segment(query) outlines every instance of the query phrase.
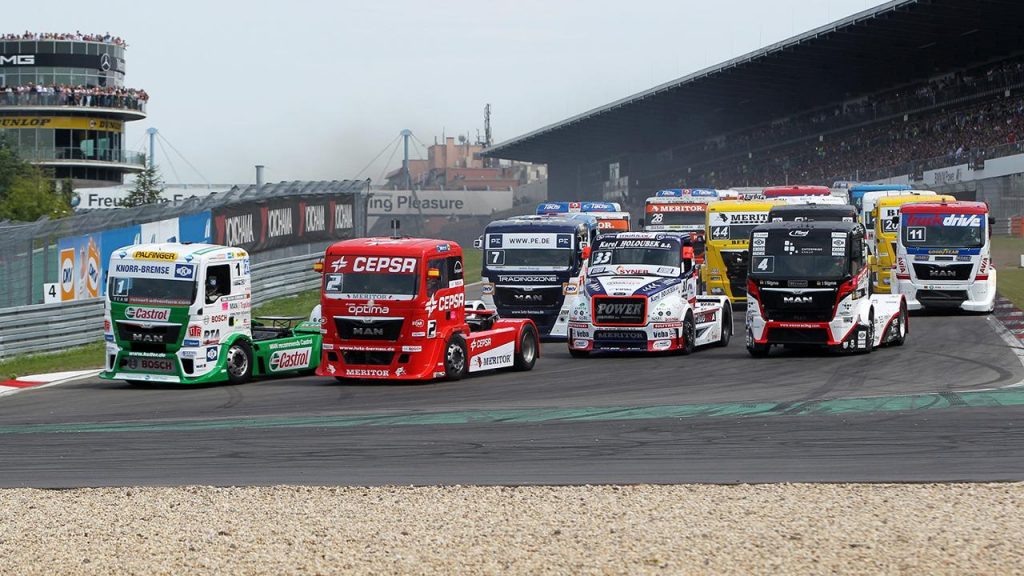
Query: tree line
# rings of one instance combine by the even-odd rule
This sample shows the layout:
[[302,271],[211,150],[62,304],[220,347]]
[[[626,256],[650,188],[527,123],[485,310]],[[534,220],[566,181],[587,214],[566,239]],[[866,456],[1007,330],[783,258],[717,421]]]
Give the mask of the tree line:
[[[20,158],[17,149],[0,136],[0,221],[5,220],[28,222],[35,221],[44,216],[54,219],[70,216],[73,212],[72,201],[74,194],[71,180],[56,180],[51,171],[32,164]],[[134,186],[125,202],[124,206],[136,206],[158,202],[165,187],[157,169],[147,165],[146,169],[136,176]]]

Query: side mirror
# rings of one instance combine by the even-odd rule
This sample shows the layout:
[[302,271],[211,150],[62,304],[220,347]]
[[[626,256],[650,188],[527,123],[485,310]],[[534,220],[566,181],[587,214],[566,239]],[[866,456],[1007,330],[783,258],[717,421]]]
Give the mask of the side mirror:
[[483,236],[478,237],[480,238],[475,239],[473,243],[473,247],[476,249],[482,249],[484,244],[483,240]]
[[581,251],[581,258],[584,260],[588,260],[590,257],[592,253],[592,248],[589,246],[584,246]]
[[324,270],[324,258],[322,257],[313,263],[312,269],[316,272],[322,274]]

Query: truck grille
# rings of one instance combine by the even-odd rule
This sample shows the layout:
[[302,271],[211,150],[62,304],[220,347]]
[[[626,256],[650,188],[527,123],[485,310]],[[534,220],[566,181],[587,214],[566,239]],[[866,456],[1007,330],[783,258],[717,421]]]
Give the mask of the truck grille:
[[390,319],[359,319],[334,317],[336,328],[341,339],[370,340],[383,340],[394,341],[398,339],[401,333],[404,320],[400,318]]
[[920,263],[914,263],[913,265],[916,277],[920,280],[927,281],[965,281],[971,279],[974,263],[966,264],[959,264],[940,266],[940,265]]
[[917,290],[917,299],[923,306],[930,307],[941,307],[959,308],[967,299],[967,292],[964,290]]
[[563,300],[563,290],[561,286],[532,289],[528,290],[523,288],[507,287],[495,287],[494,299],[496,306],[513,308],[526,307],[540,307],[547,308],[556,307],[560,308]]
[[822,328],[773,328],[770,330],[769,341],[773,344],[814,344],[819,345],[828,343],[828,333],[826,329]]
[[774,321],[807,322],[827,322],[831,320],[835,303],[836,292],[832,290],[817,292],[806,292],[762,289],[761,293],[763,309],[768,319]]
[[359,351],[344,351],[342,353],[345,365],[364,365],[387,366],[391,364],[394,357],[394,352]]
[[594,345],[595,349],[633,350],[641,351],[647,351],[647,337],[645,333],[641,331],[596,330],[594,334]]
[[729,283],[731,294],[735,297],[747,297],[746,287],[749,259],[749,251],[728,251],[722,253],[725,267],[726,277]]
[[130,350],[150,352],[165,352],[167,345],[178,345],[181,328],[180,324],[147,325],[140,323],[117,321],[118,338],[122,342],[127,343]]
[[593,302],[594,325],[632,325],[641,326],[646,324],[646,309],[647,299],[643,297],[593,297]]

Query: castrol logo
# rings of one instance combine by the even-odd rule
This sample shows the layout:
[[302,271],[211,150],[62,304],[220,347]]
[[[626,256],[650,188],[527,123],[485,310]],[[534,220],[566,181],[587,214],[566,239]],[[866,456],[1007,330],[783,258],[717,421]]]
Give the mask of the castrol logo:
[[165,321],[169,320],[170,310],[168,309],[131,307],[125,309],[125,318],[132,320],[159,321]]
[[295,369],[308,367],[310,360],[311,352],[311,348],[304,348],[288,351],[278,351],[273,353],[269,361],[269,366],[271,371],[278,371]]

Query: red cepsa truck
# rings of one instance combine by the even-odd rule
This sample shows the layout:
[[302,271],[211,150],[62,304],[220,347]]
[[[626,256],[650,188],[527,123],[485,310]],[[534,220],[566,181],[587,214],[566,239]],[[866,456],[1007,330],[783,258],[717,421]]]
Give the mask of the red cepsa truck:
[[466,302],[462,248],[456,243],[444,240],[386,237],[355,239],[338,242],[327,248],[322,265],[320,321],[323,338],[322,360],[317,370],[318,375],[334,377],[341,381],[351,379],[424,380],[441,379],[458,380],[468,373],[505,368],[532,370],[540,351],[538,331],[531,319],[499,319],[495,311],[482,309],[482,303]]

